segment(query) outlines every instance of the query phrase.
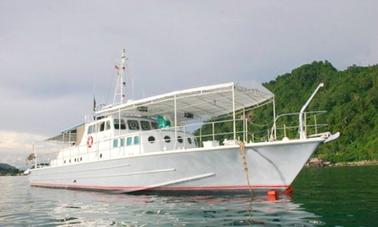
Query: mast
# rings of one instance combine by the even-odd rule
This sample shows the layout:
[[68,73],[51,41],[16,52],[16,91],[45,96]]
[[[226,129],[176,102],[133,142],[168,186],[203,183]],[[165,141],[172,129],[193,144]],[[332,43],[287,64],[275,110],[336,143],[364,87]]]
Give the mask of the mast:
[[115,70],[116,68],[117,75],[115,88],[113,101],[113,105],[122,104],[126,101],[126,86],[125,77],[128,57],[127,59],[126,54],[126,50],[124,49],[122,50],[121,59],[119,65],[115,65]]

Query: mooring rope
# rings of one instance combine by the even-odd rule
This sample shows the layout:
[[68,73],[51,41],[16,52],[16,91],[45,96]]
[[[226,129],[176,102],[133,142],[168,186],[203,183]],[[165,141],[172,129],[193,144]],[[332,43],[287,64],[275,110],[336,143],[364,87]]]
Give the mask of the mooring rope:
[[250,194],[250,202],[248,208],[248,215],[249,217],[248,224],[252,224],[250,225],[257,223],[253,220],[252,215],[252,203],[254,195],[254,193],[251,187],[249,176],[249,171],[247,159],[246,154],[245,146],[244,142],[239,142],[241,159],[243,167],[243,171],[246,178],[247,183],[249,192]]
[[245,146],[244,142],[240,142],[239,144],[240,148],[240,152],[243,166],[243,170],[245,175],[248,187],[250,193],[252,194],[252,191],[249,176],[249,171],[247,159],[246,154]]

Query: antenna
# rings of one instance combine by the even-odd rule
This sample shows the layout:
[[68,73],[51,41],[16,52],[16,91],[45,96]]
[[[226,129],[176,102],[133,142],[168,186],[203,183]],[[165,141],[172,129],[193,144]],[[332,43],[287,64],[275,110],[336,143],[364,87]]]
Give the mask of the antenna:
[[126,72],[127,62],[128,58],[126,56],[126,51],[124,48],[122,51],[120,63],[119,65],[115,65],[115,68],[117,72],[117,75],[115,88],[113,101],[113,105],[119,104],[123,104],[126,99],[126,83],[124,79]]

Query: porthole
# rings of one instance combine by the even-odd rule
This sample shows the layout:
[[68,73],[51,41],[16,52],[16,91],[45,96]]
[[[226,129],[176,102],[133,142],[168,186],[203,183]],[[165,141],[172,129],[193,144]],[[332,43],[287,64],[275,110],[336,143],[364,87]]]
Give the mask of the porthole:
[[170,143],[171,139],[169,136],[166,136],[165,135],[164,140],[166,143]]
[[192,139],[191,138],[187,138],[188,143],[191,144],[192,144]]
[[180,135],[179,137],[178,135],[177,140],[179,143],[183,143],[183,139]]
[[148,138],[148,142],[153,143],[155,142],[155,137],[153,136],[149,136]]

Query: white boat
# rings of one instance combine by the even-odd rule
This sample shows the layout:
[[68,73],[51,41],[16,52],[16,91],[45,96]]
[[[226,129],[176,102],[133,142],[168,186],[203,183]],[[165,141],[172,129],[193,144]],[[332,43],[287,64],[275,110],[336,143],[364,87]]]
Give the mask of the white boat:
[[[59,188],[93,190],[104,190],[124,192],[134,192],[144,190],[193,191],[226,191],[258,189],[265,190],[273,189],[284,190],[290,186],[309,158],[319,145],[337,138],[340,134],[333,135],[329,132],[307,135],[307,127],[305,123],[305,109],[322,84],[317,88],[299,113],[298,137],[277,139],[276,115],[273,94],[261,85],[256,84],[250,85],[238,84],[233,82],[178,91],[133,101],[126,101],[124,79],[126,68],[126,55],[123,51],[121,61],[117,68],[117,82],[113,104],[95,110],[92,118],[84,123],[64,131],[47,141],[57,141],[65,146],[47,166],[36,165],[31,171],[29,178],[32,186]],[[246,115],[250,110],[272,103],[273,113],[273,122],[264,141],[255,141],[249,125],[252,123]]]

